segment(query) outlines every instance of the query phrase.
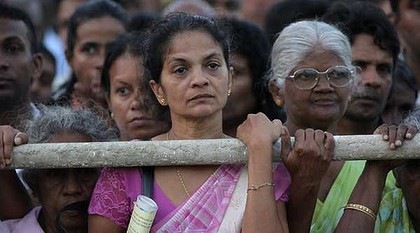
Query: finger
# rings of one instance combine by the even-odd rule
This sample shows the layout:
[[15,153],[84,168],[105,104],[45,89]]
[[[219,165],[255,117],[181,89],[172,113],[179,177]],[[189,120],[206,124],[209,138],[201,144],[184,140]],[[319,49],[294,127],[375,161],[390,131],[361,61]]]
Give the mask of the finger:
[[402,144],[405,138],[406,133],[408,128],[405,124],[400,124],[397,129],[396,136],[395,145],[396,147],[400,147]]
[[417,127],[413,126],[409,126],[406,133],[405,137],[406,139],[410,139],[415,138],[413,137],[417,134],[418,130]]
[[382,125],[375,130],[375,131],[377,134],[381,134],[382,135],[382,139],[386,141],[390,140],[389,139],[389,128],[390,126],[386,124],[384,124]]
[[315,130],[314,133],[314,137],[315,141],[319,148],[323,148],[324,146],[324,141],[325,135],[324,131],[320,130]]
[[14,145],[17,146],[28,143],[28,138],[27,134],[20,132],[19,132],[15,135],[14,140]]
[[315,138],[315,130],[310,128],[306,129],[305,130],[305,138],[306,142],[308,140],[314,140]]
[[3,150],[3,154],[2,158],[0,162],[0,167],[4,168],[6,165],[10,164],[12,155],[13,145],[13,139],[16,134],[18,131],[14,129],[9,129],[5,131],[3,131],[1,140],[3,144],[2,146]]
[[323,154],[326,154],[328,156],[328,160],[332,160],[332,158],[334,154],[335,144],[335,140],[332,134],[328,132],[325,132],[325,148],[327,151],[328,152]]
[[280,156],[282,160],[283,161],[287,161],[287,157],[291,151],[291,140],[290,135],[287,128],[286,127],[282,127],[281,132],[280,138],[281,140],[281,151]]
[[388,134],[389,138],[388,140],[389,144],[389,148],[391,149],[395,149],[396,147],[395,143],[397,136],[397,127],[394,125],[392,125],[388,127]]
[[305,131],[301,129],[298,129],[295,133],[295,142],[293,146],[293,151],[294,151],[296,155],[300,156],[303,153],[305,144]]

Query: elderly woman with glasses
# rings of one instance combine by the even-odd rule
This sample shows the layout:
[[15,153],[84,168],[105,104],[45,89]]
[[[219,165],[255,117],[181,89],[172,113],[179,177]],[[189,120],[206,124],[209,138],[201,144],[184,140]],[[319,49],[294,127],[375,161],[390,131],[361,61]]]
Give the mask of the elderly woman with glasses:
[[[301,21],[290,25],[283,30],[273,45],[271,67],[272,71],[269,77],[269,89],[276,104],[280,107],[285,107],[287,118],[285,124],[291,135],[295,136],[297,142],[284,162],[292,177],[292,183],[290,189],[290,199],[287,205],[290,232],[308,232],[322,179],[330,167],[330,163],[334,149],[334,140],[332,136],[339,120],[345,112],[347,104],[358,69],[351,65],[351,48],[347,37],[335,27],[325,23],[316,21]],[[315,147],[310,147],[299,142],[302,138],[315,141]]]

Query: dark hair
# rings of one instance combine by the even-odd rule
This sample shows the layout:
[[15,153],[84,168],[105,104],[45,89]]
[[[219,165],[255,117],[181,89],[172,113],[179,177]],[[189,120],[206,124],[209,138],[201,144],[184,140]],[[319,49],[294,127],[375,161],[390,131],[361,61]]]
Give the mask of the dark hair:
[[369,2],[339,2],[332,5],[323,18],[326,22],[336,24],[349,38],[351,44],[353,44],[355,37],[360,34],[367,34],[373,36],[375,45],[388,52],[392,55],[394,64],[396,63],[400,50],[399,39],[396,30],[383,11],[373,4]]
[[10,6],[6,4],[2,3],[0,3],[0,18],[3,19],[7,19],[15,21],[22,21],[26,26],[28,31],[27,36],[30,46],[30,50],[33,55],[36,52],[38,47],[37,46],[38,44],[34,26],[31,19],[28,14],[21,10]]
[[108,16],[120,21],[123,26],[126,27],[128,23],[128,15],[122,7],[116,3],[109,0],[92,0],[94,1],[89,1],[80,5],[71,16],[69,20],[68,26],[67,47],[68,52],[70,57],[72,56],[77,36],[77,30],[80,24],[93,19],[104,17]]
[[160,15],[152,13],[139,12],[131,16],[128,26],[128,31],[145,31],[149,27],[161,19]]
[[253,86],[253,93],[257,101],[256,111],[262,111],[261,106],[265,98],[264,81],[263,77],[268,69],[268,60],[270,53],[270,46],[266,37],[262,30],[255,24],[248,21],[232,18],[222,18],[220,23],[226,24],[226,34],[228,34],[231,42],[231,54],[238,54],[244,56],[248,64],[252,76]]
[[139,63],[144,59],[143,57],[140,61],[140,57],[145,56],[145,48],[147,37],[145,33],[137,32],[132,32],[121,36],[111,43],[107,50],[102,71],[101,78],[101,86],[106,95],[109,96],[110,92],[110,77],[109,72],[112,65],[117,59],[127,53],[134,57],[139,58]]
[[321,17],[327,10],[330,4],[327,0],[286,0],[277,3],[273,5],[266,15],[264,25],[264,29],[271,45],[273,45],[278,35],[285,27],[294,22],[301,20],[316,19]]
[[150,33],[150,43],[146,58],[146,69],[149,73],[147,78],[154,80],[159,83],[162,70],[164,57],[163,53],[168,46],[172,38],[183,31],[203,31],[211,35],[216,42],[219,43],[222,49],[224,57],[228,67],[229,65],[229,44],[226,36],[220,25],[215,20],[197,15],[192,15],[184,13],[171,13],[162,20],[152,26]]

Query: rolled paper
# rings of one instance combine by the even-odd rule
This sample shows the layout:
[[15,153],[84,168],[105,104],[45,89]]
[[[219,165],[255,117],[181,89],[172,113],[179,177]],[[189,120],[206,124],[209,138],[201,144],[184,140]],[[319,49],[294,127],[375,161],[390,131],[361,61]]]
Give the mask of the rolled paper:
[[139,195],[136,202],[134,203],[134,207],[132,215],[128,226],[127,233],[146,233],[150,232],[158,207],[156,203],[150,198],[146,196]]

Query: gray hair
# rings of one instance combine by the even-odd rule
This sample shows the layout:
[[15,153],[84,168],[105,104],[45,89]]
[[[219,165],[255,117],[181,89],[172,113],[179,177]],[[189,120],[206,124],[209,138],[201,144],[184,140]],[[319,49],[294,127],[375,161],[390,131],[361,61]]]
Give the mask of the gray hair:
[[281,31],[273,46],[271,56],[271,71],[267,77],[270,79],[276,79],[277,86],[282,86],[285,79],[297,65],[301,62],[312,52],[320,48],[330,52],[338,56],[346,66],[351,66],[351,46],[347,37],[335,27],[326,23],[318,21],[301,21],[289,25]]
[[107,122],[97,114],[91,110],[85,109],[72,109],[68,107],[54,106],[39,106],[40,115],[31,120],[26,122],[25,127],[29,139],[29,143],[46,143],[53,135],[64,132],[71,133],[79,133],[90,137],[93,142],[110,141],[114,141],[118,139],[117,130],[106,123]]
[[[109,125],[106,121],[93,111],[88,109],[73,109],[69,107],[55,106],[47,106],[39,105],[40,114],[32,120],[25,122],[25,126],[29,141],[29,143],[46,143],[53,135],[61,133],[78,133],[90,137],[92,142],[111,141],[118,140],[117,130]],[[24,180],[35,193],[39,193],[38,169],[25,169],[22,174]]]

